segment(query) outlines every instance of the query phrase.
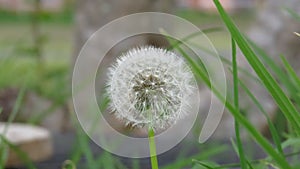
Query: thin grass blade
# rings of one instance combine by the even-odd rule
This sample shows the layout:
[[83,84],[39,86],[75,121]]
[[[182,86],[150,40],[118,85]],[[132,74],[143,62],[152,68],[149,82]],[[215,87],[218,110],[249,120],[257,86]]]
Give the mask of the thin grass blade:
[[[236,45],[234,40],[232,37],[231,41],[232,47],[232,60],[233,78],[234,97],[234,104],[236,109],[239,110],[239,99],[238,80],[238,72],[236,56]],[[239,123],[236,119],[235,121],[235,129],[236,139],[237,143],[238,153],[237,153],[240,159],[241,167],[242,169],[246,169],[247,168],[246,159],[244,153],[243,147],[240,135],[240,130]]]
[[1,137],[0,139],[4,142],[4,144],[8,145],[9,148],[17,154],[20,159],[24,162],[25,166],[29,169],[37,169],[31,160],[24,151],[23,151],[17,146],[12,143],[4,137],[1,134],[0,138]]
[[267,120],[268,126],[269,128],[273,139],[278,151],[282,154],[284,154],[283,151],[281,144],[280,138],[278,133],[273,123],[268,114],[262,106],[257,99],[252,93],[246,85],[239,79],[239,83],[240,85],[253,102],[257,107],[263,114]]
[[284,56],[282,54],[280,57],[285,67],[285,68],[290,76],[291,76],[292,80],[294,80],[294,83],[295,81],[297,88],[298,86],[298,91],[300,91],[300,79],[295,71]]

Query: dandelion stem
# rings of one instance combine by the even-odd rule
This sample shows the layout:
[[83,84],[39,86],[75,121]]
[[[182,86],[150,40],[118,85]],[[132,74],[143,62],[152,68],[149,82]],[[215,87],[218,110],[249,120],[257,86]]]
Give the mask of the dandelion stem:
[[156,148],[155,141],[154,137],[155,135],[154,131],[152,127],[149,127],[148,134],[149,144],[150,152],[150,156],[152,169],[158,169],[158,163],[156,153]]

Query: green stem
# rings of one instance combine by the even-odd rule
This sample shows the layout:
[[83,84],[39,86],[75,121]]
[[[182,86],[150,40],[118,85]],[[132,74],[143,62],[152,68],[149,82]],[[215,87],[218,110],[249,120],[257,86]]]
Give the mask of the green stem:
[[149,127],[148,134],[149,143],[150,155],[152,169],[158,169],[158,163],[156,153],[155,137],[154,139],[155,134],[154,131],[152,127]]

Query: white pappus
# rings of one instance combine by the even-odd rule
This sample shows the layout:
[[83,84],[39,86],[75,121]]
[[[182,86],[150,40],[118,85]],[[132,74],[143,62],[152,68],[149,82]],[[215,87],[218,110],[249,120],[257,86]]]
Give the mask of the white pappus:
[[107,92],[110,99],[110,107],[115,114],[117,118],[125,121],[127,125],[129,125],[140,127],[151,127],[155,129],[164,129],[175,123],[179,119],[183,117],[189,111],[191,96],[197,88],[197,84],[189,67],[181,57],[174,53],[161,48],[147,46],[132,49],[120,56],[114,65],[109,68],[107,87]]

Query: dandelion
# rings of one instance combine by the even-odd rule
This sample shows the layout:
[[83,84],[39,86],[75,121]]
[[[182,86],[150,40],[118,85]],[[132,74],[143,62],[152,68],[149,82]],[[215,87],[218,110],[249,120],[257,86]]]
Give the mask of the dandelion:
[[115,65],[110,68],[108,76],[109,78],[107,91],[110,97],[111,103],[110,107],[112,108],[118,118],[133,126],[144,127],[144,126],[148,127],[148,135],[152,169],[158,169],[158,164],[156,154],[156,149],[154,137],[155,134],[154,129],[164,129],[173,124],[187,113],[190,105],[191,96],[196,88],[196,84],[191,71],[182,58],[172,52],[160,48],[150,47],[135,48],[120,56]]
[[115,63],[109,70],[108,78],[109,76],[107,91],[111,101],[110,106],[117,118],[124,120],[126,124],[139,127],[150,127],[154,129],[164,129],[175,123],[187,113],[190,106],[191,95],[192,95],[196,88],[194,77],[189,67],[181,57],[174,53],[163,49],[150,46],[146,47],[135,48],[120,56]]

